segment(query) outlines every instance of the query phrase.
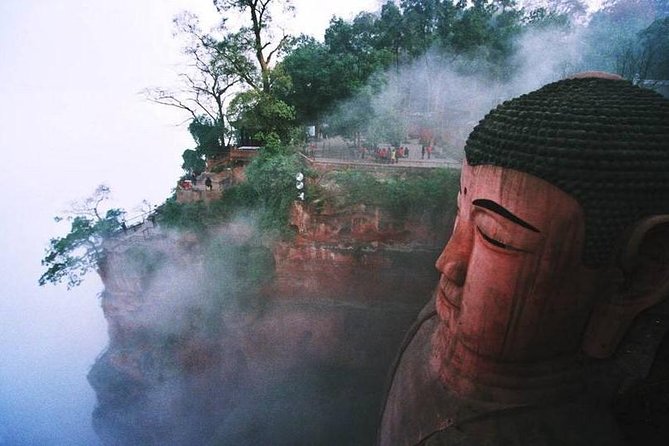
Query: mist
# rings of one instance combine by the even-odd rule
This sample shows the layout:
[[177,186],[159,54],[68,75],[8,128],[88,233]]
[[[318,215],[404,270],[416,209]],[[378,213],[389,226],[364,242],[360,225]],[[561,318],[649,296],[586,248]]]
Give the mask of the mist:
[[[382,375],[393,350],[383,346],[388,337],[381,335],[387,324],[394,324],[409,313],[393,310],[390,304],[376,310],[347,300],[346,296],[335,302],[318,295],[291,296],[288,301],[278,300],[268,287],[273,280],[274,258],[269,246],[273,243],[257,228],[255,211],[210,230],[208,235],[157,228],[150,240],[123,243],[124,235],[114,242],[105,271],[107,289],[102,300],[110,321],[110,346],[92,368],[89,379],[99,398],[93,421],[104,444],[301,444],[316,437],[318,444],[359,444],[360,436],[372,434],[382,381],[370,383],[360,368]],[[362,402],[350,406],[355,397]],[[361,383],[372,384],[367,388],[360,388]]]
[[614,31],[603,34],[604,30],[600,27],[589,28],[587,22],[580,16],[580,22],[565,26],[528,26],[513,40],[511,56],[499,66],[487,61],[485,49],[479,50],[479,54],[461,55],[434,48],[407,64],[394,65],[380,76],[374,76],[362,93],[338,104],[335,111],[323,121],[336,125],[369,119],[370,123],[360,130],[368,137],[368,144],[391,143],[398,131],[408,133],[412,137],[411,127],[420,127],[435,130],[437,135],[437,149],[448,158],[462,160],[465,141],[473,128],[489,111],[504,101],[535,90],[546,84],[586,71],[605,71],[614,72],[617,61],[615,51],[629,44],[624,39],[633,37],[652,22],[660,12],[640,2],[638,13],[627,22],[621,20],[621,14],[616,15],[617,25],[626,29],[618,35]]

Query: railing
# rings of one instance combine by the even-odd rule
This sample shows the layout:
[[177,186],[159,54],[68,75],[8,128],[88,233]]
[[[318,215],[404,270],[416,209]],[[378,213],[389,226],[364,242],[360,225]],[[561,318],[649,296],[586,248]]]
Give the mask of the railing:
[[119,229],[114,233],[113,237],[108,238],[105,243],[107,250],[113,251],[120,247],[128,244],[128,242],[139,241],[144,241],[149,239],[156,235],[158,231],[156,220],[156,215],[155,211],[147,211],[129,218],[123,220]]
[[445,148],[438,149],[430,154],[422,152],[420,144],[413,142],[403,144],[403,148],[408,150],[405,156],[396,157],[396,162],[390,162],[390,147],[384,144],[386,156],[382,156],[383,152],[379,152],[369,149],[365,149],[350,147],[342,138],[331,138],[331,139],[310,143],[301,152],[304,156],[317,163],[346,165],[368,167],[372,166],[397,167],[433,168],[440,167],[459,167],[462,162],[462,158]]

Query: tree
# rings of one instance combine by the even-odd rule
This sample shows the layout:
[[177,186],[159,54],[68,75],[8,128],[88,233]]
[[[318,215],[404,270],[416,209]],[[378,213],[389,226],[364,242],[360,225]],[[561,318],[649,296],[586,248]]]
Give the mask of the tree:
[[372,102],[373,92],[369,86],[365,86],[358,91],[354,96],[346,101],[342,101],[330,118],[329,125],[329,130],[334,134],[342,135],[353,141],[356,147],[360,147],[362,143],[363,133],[369,128],[375,113]]
[[404,119],[399,110],[389,107],[381,109],[372,119],[367,130],[367,141],[371,146],[375,146],[383,142],[387,142],[396,147],[400,146],[407,136],[407,127]]
[[438,35],[436,32],[438,13],[442,2],[438,0],[402,0],[400,4],[403,14],[405,42],[405,47],[411,55],[415,57],[423,54],[432,47]]
[[244,78],[244,83],[248,89],[237,93],[229,105],[229,118],[238,132],[247,134],[263,143],[278,136],[283,143],[288,143],[294,118],[294,109],[280,99],[278,94],[288,89],[288,80],[281,69],[274,69],[272,63],[274,59],[287,50],[291,37],[283,33],[278,42],[274,42],[271,25],[275,8],[281,5],[284,11],[293,11],[290,0],[214,0],[213,3],[219,12],[237,11],[244,16],[246,25],[241,27],[236,33],[229,33],[220,41],[219,46],[226,45],[231,41],[238,42],[238,47],[247,49],[246,53],[253,53],[259,78],[251,76]]
[[[218,12],[234,10],[246,15],[250,21],[250,26],[243,26],[237,35],[240,41],[247,45],[253,52],[260,69],[261,77],[261,90],[267,94],[271,94],[271,65],[272,59],[283,51],[290,38],[284,34],[275,45],[271,41],[270,25],[272,21],[272,6],[281,3],[277,0],[212,0]],[[284,10],[290,11],[293,9],[290,0],[283,0]],[[259,85],[251,84],[254,89],[258,89]]]
[[649,26],[639,33],[639,41],[640,51],[638,76],[643,79],[665,80],[669,79],[669,17],[656,20]]
[[555,10],[544,7],[538,7],[540,8],[533,9],[526,13],[523,20],[527,28],[525,29],[546,29],[550,28],[561,29],[568,29],[571,23],[569,16],[560,13]]
[[237,95],[230,103],[230,119],[235,127],[246,130],[253,139],[259,140],[262,144],[266,144],[268,140],[275,137],[285,144],[289,141],[294,122],[295,115],[294,108],[273,96],[260,91],[248,90]]
[[302,122],[317,122],[320,111],[327,108],[332,99],[327,97],[327,89],[330,76],[328,64],[328,54],[326,46],[310,37],[300,37],[295,49],[281,62],[282,68],[290,79],[290,88],[285,91],[281,98],[295,107],[297,118]]
[[511,74],[507,65],[509,58],[513,55],[515,38],[519,35],[522,29],[522,12],[516,8],[516,0],[475,0],[472,7],[462,10],[452,27],[451,47],[456,54],[480,58],[487,64],[486,70],[496,77],[508,78]]
[[669,8],[667,0],[610,0],[605,3],[603,8],[594,14],[588,24],[586,38],[590,48],[587,56],[588,68],[614,72],[630,80],[643,75],[645,58],[643,52],[651,47],[643,48],[644,42],[640,40],[640,33],[654,21],[667,13]]
[[[214,4],[220,13],[234,10],[247,14],[245,24],[238,29],[233,30],[228,27],[228,17],[223,17],[217,29],[212,32],[205,32],[200,28],[198,18],[190,13],[185,13],[173,19],[178,33],[185,37],[187,43],[183,51],[191,60],[190,68],[179,75],[182,85],[180,89],[170,90],[159,88],[147,89],[146,94],[149,99],[157,103],[182,109],[190,115],[189,130],[197,145],[194,149],[186,149],[182,155],[184,162],[182,167],[189,172],[199,171],[206,159],[224,153],[241,131],[248,133],[249,129],[239,128],[244,122],[253,120],[248,116],[240,116],[241,111],[253,113],[259,110],[265,113],[274,110],[282,114],[270,120],[276,127],[278,121],[285,120],[290,107],[268,99],[274,87],[280,88],[285,82],[285,77],[271,71],[272,60],[285,49],[289,39],[285,34],[276,45],[272,45],[270,27],[272,20],[271,10],[274,4],[280,4],[278,0],[247,0],[243,1],[215,0]],[[228,107],[233,99],[238,106],[230,112]],[[291,9],[290,1],[283,2],[287,9]],[[276,129],[254,129],[263,130],[266,134]],[[249,95],[249,90],[257,93]],[[281,135],[288,132],[275,132]]]
[[549,2],[542,0],[525,0],[523,3],[525,9],[530,12],[527,13],[530,18],[539,19],[557,20],[560,25],[570,22],[577,23],[583,23],[587,14],[587,6],[585,0],[552,0]]
[[376,24],[378,32],[377,45],[391,51],[395,60],[395,65],[397,69],[399,68],[401,55],[403,47],[403,42],[405,38],[405,30],[404,32],[402,13],[396,4],[391,1],[389,1],[382,6],[379,19]]
[[189,174],[198,175],[205,170],[206,166],[206,162],[202,155],[196,150],[190,149],[186,149],[182,154],[183,163],[181,167]]
[[352,67],[358,62],[355,56],[349,53],[333,54],[325,44],[318,42],[310,37],[301,37],[295,47],[282,61],[280,66],[291,80],[289,89],[279,95],[281,99],[295,107],[296,117],[302,123],[314,124],[319,127],[324,116],[335,107],[336,102],[348,98],[363,85],[364,81],[357,77]]
[[56,217],[56,222],[65,220],[71,223],[70,232],[63,237],[52,238],[41,262],[46,269],[37,282],[42,286],[48,283],[56,284],[66,281],[68,289],[78,285],[82,282],[85,275],[92,269],[98,269],[103,263],[106,257],[103,242],[121,229],[124,211],[117,209],[109,209],[103,214],[101,210],[102,203],[108,199],[110,191],[106,185],[99,185],[92,196],[73,206],[72,214],[64,218]]
[[341,19],[332,19],[329,26],[326,30],[324,40],[330,54],[334,57],[347,57],[349,78],[355,79],[356,89],[366,84],[371,76],[389,67],[394,59],[392,50],[380,44],[379,36],[375,29],[377,25],[377,20],[375,14],[363,13],[357,15],[351,24]]
[[[210,34],[204,33],[200,28],[198,18],[189,12],[175,17],[174,22],[177,32],[185,37],[187,43],[183,50],[190,60],[190,69],[178,75],[182,83],[179,89],[173,90],[156,87],[145,90],[145,95],[154,102],[184,110],[190,115],[192,120],[209,127],[215,133],[219,148],[225,147],[230,141],[231,135],[230,130],[226,123],[225,102],[234,91],[234,87],[253,78],[254,67],[251,61],[244,55],[243,44],[233,37],[220,41]],[[220,27],[225,29],[225,20]]]
[[274,153],[270,156],[260,156],[253,160],[246,170],[247,182],[255,191],[263,211],[261,215],[261,226],[268,228],[280,228],[285,230],[288,226],[289,209],[297,198],[298,191],[295,186],[295,174],[301,172],[308,176],[310,175],[308,168],[304,164],[302,158],[295,153],[289,154]]

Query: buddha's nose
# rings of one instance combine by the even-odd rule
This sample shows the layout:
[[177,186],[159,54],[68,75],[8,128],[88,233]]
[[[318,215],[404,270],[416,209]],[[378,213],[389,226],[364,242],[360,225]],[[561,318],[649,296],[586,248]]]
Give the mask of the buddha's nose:
[[463,286],[466,278],[467,268],[466,256],[461,252],[455,249],[451,249],[451,243],[449,243],[441,254],[436,263],[436,268],[449,280],[458,286]]

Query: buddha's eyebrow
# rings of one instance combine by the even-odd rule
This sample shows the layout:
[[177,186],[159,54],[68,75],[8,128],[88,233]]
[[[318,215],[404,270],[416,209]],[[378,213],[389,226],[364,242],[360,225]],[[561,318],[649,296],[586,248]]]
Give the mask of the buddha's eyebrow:
[[487,209],[525,228],[538,233],[540,232],[539,230],[527,222],[518,217],[505,208],[493,201],[486,199],[477,199],[472,202],[473,205]]

